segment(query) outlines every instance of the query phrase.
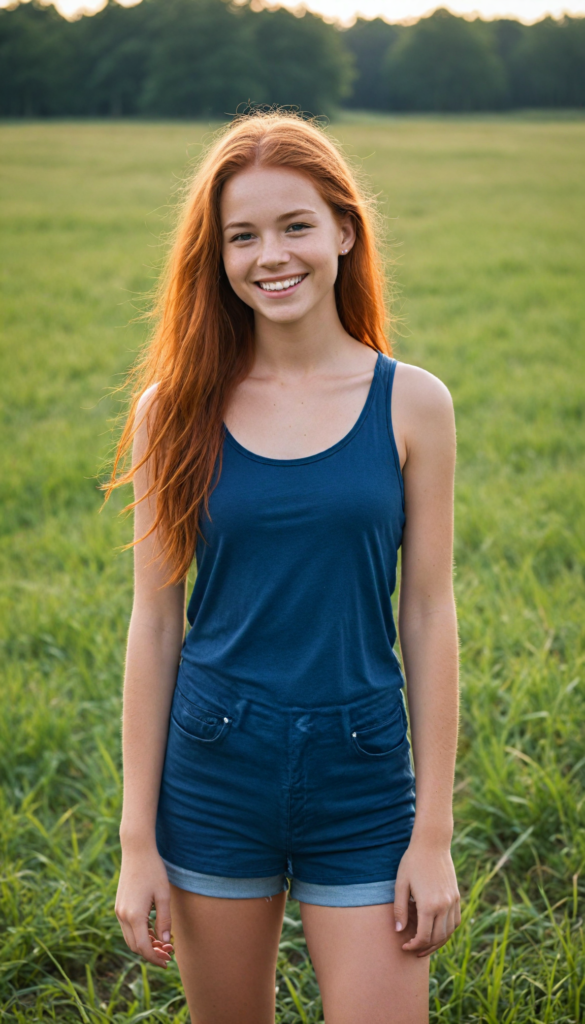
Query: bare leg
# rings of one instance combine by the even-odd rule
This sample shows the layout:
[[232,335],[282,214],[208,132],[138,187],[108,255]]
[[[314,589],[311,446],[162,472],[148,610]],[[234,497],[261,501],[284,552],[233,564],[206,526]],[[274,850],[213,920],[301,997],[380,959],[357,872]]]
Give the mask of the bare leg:
[[300,902],[304,932],[322,995],[326,1024],[427,1024],[429,996],[429,957],[420,958],[401,949],[401,945],[413,937],[416,931],[416,912],[413,905],[407,929],[399,934],[394,929],[394,904],[347,908],[315,906]]
[[192,1024],[274,1024],[275,1008],[275,978],[278,949],[286,900],[285,891],[271,898],[234,899],[210,897],[188,892],[171,885],[171,914],[176,957],[190,1013]]

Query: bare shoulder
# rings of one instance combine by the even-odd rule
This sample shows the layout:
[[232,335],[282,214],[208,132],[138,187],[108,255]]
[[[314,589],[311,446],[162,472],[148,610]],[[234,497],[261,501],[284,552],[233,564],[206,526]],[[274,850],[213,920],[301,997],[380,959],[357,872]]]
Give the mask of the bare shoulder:
[[455,437],[455,427],[453,403],[450,391],[440,379],[423,368],[402,362],[397,362],[392,399],[392,416],[398,447],[402,449],[405,456],[415,448],[437,449],[446,445],[451,447]]
[[158,381],[147,388],[143,392],[138,400],[136,412],[137,420],[148,414],[154,406],[159,386]]
[[402,362],[397,362],[395,374],[395,398],[397,403],[404,404],[414,411],[423,416],[439,416],[452,415],[453,405],[451,394],[446,385],[437,377],[428,371],[420,367]]
[[145,389],[139,398],[136,407],[134,421],[135,433],[134,437],[133,460],[138,461],[146,450],[148,442],[148,438],[149,420],[156,406],[156,398],[159,385],[158,382]]

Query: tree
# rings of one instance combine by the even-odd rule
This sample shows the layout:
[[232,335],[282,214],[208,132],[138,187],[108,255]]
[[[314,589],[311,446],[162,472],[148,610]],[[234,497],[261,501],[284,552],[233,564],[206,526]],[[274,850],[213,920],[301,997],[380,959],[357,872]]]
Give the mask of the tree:
[[262,84],[262,99],[269,103],[298,105],[302,109],[315,114],[330,113],[350,91],[354,74],[352,58],[343,45],[338,31],[319,17],[305,11],[299,16],[284,8],[273,10],[265,9],[253,15],[253,22],[258,76]]
[[388,103],[391,109],[406,110],[461,111],[496,108],[502,104],[506,92],[505,74],[502,62],[490,45],[489,40],[479,25],[454,16],[444,9],[439,9],[407,30],[389,52],[385,65]]
[[385,57],[406,29],[400,25],[392,25],[380,18],[368,20],[359,17],[351,28],[342,31],[342,41],[355,59],[356,77],[351,95],[346,101],[345,106],[357,109],[387,109],[387,91],[383,66]]
[[548,17],[534,25],[524,33],[517,47],[511,54],[511,75],[514,93],[520,105],[550,107],[585,107],[585,19],[565,17],[560,22]]
[[250,13],[247,8],[232,8],[223,0],[151,0],[153,9],[152,40],[140,106],[143,113],[175,117],[222,116],[235,110],[239,103],[259,95],[260,90]]
[[85,57],[83,75],[87,112],[93,115],[118,117],[140,113],[140,104],[153,41],[152,6],[151,2],[144,2],[133,8],[128,8],[109,2],[102,10],[92,17],[83,17],[76,23],[78,31],[78,43]]
[[64,113],[82,113],[84,106],[84,98],[76,87],[80,68],[80,53],[75,44],[75,27],[59,16],[53,7],[41,7],[36,1],[13,9],[0,9],[0,114],[11,116],[48,116]]

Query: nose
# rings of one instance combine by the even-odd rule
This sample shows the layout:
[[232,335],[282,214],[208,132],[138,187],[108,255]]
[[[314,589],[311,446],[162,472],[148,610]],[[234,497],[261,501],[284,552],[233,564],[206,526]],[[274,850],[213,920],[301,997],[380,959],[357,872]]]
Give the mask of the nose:
[[258,265],[270,269],[274,269],[290,261],[290,253],[288,252],[283,238],[276,235],[269,234],[263,238],[261,251],[258,260]]

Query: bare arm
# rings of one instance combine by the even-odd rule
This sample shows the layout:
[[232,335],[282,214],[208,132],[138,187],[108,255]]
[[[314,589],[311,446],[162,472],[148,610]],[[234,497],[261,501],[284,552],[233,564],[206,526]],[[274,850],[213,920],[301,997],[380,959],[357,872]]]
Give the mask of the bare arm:
[[[122,843],[155,844],[154,830],[159,789],[167,736],[169,715],[184,632],[185,604],[185,583],[164,587],[165,576],[160,559],[160,545],[155,532],[134,547],[134,600],[129,629],[125,669],[123,717],[124,803],[120,832]],[[137,504],[135,511],[135,540],[149,530],[154,518],[154,494]],[[139,461],[145,450],[147,425],[145,420],[135,436],[133,462]],[[147,490],[147,465],[138,470],[135,477],[135,499],[140,500]],[[149,397],[147,393],[139,408],[138,417],[142,416]]]
[[400,369],[399,412],[406,454],[404,469],[406,520],[402,550],[402,571],[399,604],[399,633],[406,678],[416,779],[416,812],[411,844],[399,868],[395,911],[401,910],[396,919],[405,925],[410,893],[416,901],[418,921],[417,936],[403,947],[426,955],[443,944],[460,921],[459,896],[450,851],[453,826],[452,797],[458,726],[458,639],[453,583],[453,492],[456,442],[452,402],[446,387],[432,375],[403,364]]
[[[184,632],[185,610],[185,581],[178,585],[164,587],[165,578],[158,535],[154,532],[134,547],[135,592],[128,637],[124,682],[123,729],[124,798],[120,834],[122,849],[122,867],[116,909],[128,946],[159,965],[162,958],[148,937],[148,917],[153,900],[156,906],[158,940],[170,939],[170,893],[165,867],[158,853],[155,836],[156,814],[167,738],[169,715]],[[135,436],[132,461],[138,462],[147,448],[147,420],[144,415],[150,408],[154,397],[152,389],[142,397],[137,413],[137,421],[143,420]],[[135,507],[135,538],[143,537],[154,521],[155,493]],[[148,464],[137,470],[134,480],[135,496],[137,501],[147,492]]]

